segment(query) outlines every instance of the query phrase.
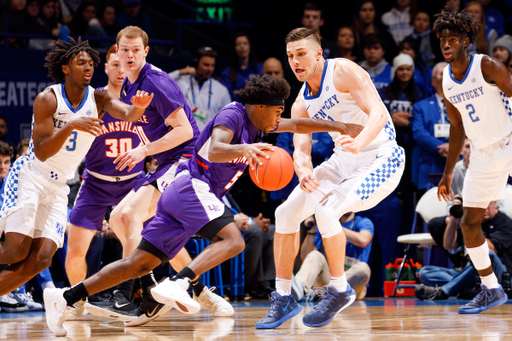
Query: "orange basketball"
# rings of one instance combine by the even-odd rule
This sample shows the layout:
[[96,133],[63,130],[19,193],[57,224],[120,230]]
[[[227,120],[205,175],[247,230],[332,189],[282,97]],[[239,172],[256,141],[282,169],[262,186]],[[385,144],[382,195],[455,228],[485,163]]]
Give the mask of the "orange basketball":
[[250,177],[257,186],[265,190],[272,191],[278,190],[284,188],[292,179],[294,172],[294,166],[292,158],[284,149],[274,146],[274,151],[266,150],[264,152],[271,157],[268,159],[258,156],[263,165],[257,165],[253,171],[250,167],[249,169]]

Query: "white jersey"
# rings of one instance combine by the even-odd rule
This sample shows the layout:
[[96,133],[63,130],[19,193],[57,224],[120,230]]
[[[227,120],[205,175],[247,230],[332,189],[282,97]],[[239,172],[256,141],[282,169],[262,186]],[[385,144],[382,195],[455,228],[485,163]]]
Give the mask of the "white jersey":
[[[77,130],[73,130],[70,134],[68,139],[57,153],[43,162],[36,158],[33,149],[33,141],[31,140],[27,157],[33,162],[42,170],[47,172],[53,180],[65,181],[74,177],[76,169],[85,156],[96,136],[89,133]],[[88,86],[84,97],[79,107],[75,110],[67,99],[64,88],[64,84],[58,84],[50,86],[56,95],[57,103],[57,109],[53,115],[54,129],[54,133],[65,126],[68,122],[77,117],[87,117],[98,118],[98,113],[94,93],[94,88]]]
[[450,64],[444,69],[443,78],[443,89],[445,98],[457,108],[461,115],[466,135],[472,142],[475,147],[479,149],[484,148],[501,140],[512,132],[512,122],[510,118],[512,114],[509,98],[494,84],[488,83],[484,78],[481,68],[481,60],[486,55],[478,54],[473,54],[471,58],[470,64],[463,79],[459,81],[453,78]]
[[[368,115],[357,105],[355,100],[350,93],[341,93],[335,88],[333,79],[334,73],[335,59],[328,59],[325,63],[321,84],[319,91],[316,95],[310,96],[308,92],[307,82],[304,83],[299,95],[303,97],[308,114],[311,118],[335,121],[357,124],[365,126],[368,120]],[[361,151],[367,151],[389,146],[396,145],[396,136],[395,129],[390,116],[383,103],[382,106],[387,112],[387,124],[379,133],[375,139]],[[335,140],[342,135],[337,132],[329,132],[335,144],[335,148],[343,148]],[[373,85],[367,90],[378,92]]]

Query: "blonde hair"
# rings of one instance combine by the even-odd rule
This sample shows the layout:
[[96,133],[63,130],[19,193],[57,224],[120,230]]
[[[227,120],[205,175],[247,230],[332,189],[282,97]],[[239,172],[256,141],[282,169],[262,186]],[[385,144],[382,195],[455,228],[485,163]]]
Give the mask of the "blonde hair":
[[129,39],[141,38],[145,49],[148,45],[148,36],[146,32],[140,28],[136,26],[128,26],[123,29],[117,34],[116,43],[119,47],[120,38],[125,37]]

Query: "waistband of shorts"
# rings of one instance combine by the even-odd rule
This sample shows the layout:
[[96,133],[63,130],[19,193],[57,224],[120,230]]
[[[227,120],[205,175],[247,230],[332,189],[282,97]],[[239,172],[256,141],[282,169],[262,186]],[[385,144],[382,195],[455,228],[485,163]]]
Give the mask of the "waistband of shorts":
[[102,180],[110,182],[119,182],[129,180],[134,178],[138,176],[143,172],[141,171],[137,173],[124,176],[117,176],[119,177],[114,176],[110,176],[104,175],[91,171],[87,169],[87,173],[94,177],[99,179]]
[[62,175],[55,171],[42,169],[34,160],[29,160],[29,162],[27,162],[29,170],[33,173],[38,175],[40,177],[52,183],[59,184],[59,185],[66,184],[67,180],[66,176]]

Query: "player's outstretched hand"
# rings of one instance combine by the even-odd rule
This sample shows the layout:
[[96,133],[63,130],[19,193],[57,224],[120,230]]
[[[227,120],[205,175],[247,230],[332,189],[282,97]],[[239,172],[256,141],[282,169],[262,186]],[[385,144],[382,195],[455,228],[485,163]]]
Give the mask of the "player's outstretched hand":
[[144,91],[138,90],[137,89],[137,93],[131,98],[131,102],[133,106],[138,108],[143,109],[147,108],[151,102],[154,96],[154,94],[148,95],[150,94]]
[[439,183],[438,188],[438,199],[440,202],[443,198],[447,203],[450,199],[450,195],[452,198],[454,194],[451,188],[452,178],[453,180],[453,174],[447,174],[443,173],[443,175]]
[[113,163],[118,165],[116,166],[116,170],[123,171],[127,166],[129,172],[140,162],[146,158],[147,154],[145,146],[143,146],[131,150],[124,153],[120,155],[115,159]]
[[353,138],[357,137],[363,129],[364,128],[362,125],[356,124],[346,123],[345,126],[345,133]]
[[250,167],[254,170],[256,165],[262,165],[262,163],[257,156],[261,156],[267,159],[271,157],[262,150],[274,150],[272,145],[267,143],[255,143],[253,144],[243,144],[243,155],[247,160]]
[[360,148],[358,144],[353,137],[347,135],[343,135],[338,138],[336,142],[337,142],[345,149],[350,152],[354,154],[358,154],[360,150]]
[[312,175],[305,175],[300,181],[300,188],[307,193],[311,193],[317,190],[320,185],[318,179]]
[[103,121],[99,119],[91,117],[78,117],[74,119],[69,123],[73,124],[75,130],[83,131],[91,134],[95,136],[99,136],[101,132],[101,125],[99,124],[103,123]]

